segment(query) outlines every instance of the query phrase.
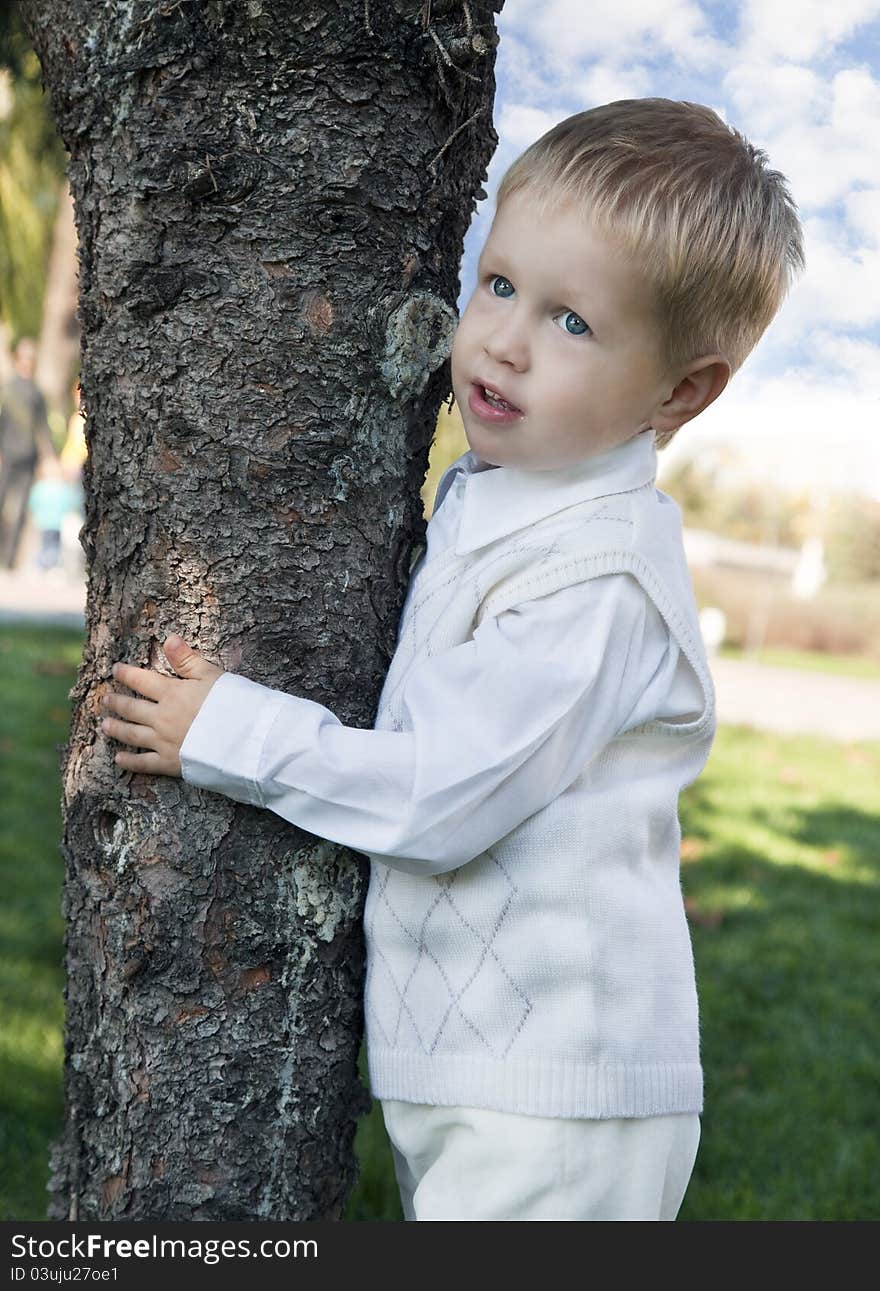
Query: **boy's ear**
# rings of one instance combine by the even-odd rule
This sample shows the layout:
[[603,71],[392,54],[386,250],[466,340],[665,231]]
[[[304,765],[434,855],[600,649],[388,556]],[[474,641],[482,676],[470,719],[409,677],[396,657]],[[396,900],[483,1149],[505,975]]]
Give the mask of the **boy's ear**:
[[730,362],[717,354],[692,361],[680,378],[669,396],[654,412],[650,424],[658,433],[674,431],[708,407],[724,390],[731,376]]

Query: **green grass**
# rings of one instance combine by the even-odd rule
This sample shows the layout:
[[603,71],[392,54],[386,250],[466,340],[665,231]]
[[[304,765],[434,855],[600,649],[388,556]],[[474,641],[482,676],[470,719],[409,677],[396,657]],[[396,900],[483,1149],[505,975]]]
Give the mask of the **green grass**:
[[880,1217],[880,1150],[876,1130],[880,1039],[875,991],[880,969],[878,882],[880,863],[880,744],[832,745],[810,737],[769,737],[739,728],[722,728],[705,773],[683,799],[683,886],[690,908],[701,1002],[706,1101],[701,1148],[681,1219],[857,1220]]
[[64,863],[58,846],[61,836],[61,794],[58,746],[67,740],[70,709],[68,695],[82,650],[81,631],[3,625],[0,629],[0,868],[4,898],[0,910],[0,1219],[45,1219],[48,1140],[57,1133],[62,1113],[61,1085],[63,1002],[61,891]]
[[[747,729],[721,727],[706,772],[682,795],[683,887],[690,909],[701,1006],[706,1095],[700,1152],[680,1219],[863,1220],[880,1218],[880,1151],[876,1130],[880,1039],[875,989],[880,976],[878,868],[880,861],[880,744],[832,744],[819,738],[767,736]],[[60,895],[62,872],[58,746],[67,738],[68,698],[83,641],[79,631],[1,625],[0,630],[0,757],[4,792],[0,801],[0,856],[4,883],[0,951],[0,1220],[44,1218],[48,1144],[61,1126],[62,991]],[[361,1175],[346,1212],[346,1219],[400,1219],[401,1211],[379,1106],[359,1123],[356,1145]]]
[[880,679],[880,661],[860,655],[833,654],[817,651],[802,651],[777,648],[765,648],[752,655],[739,648],[726,646],[718,650],[719,657],[743,660],[774,666],[803,669],[813,671],[872,679]]

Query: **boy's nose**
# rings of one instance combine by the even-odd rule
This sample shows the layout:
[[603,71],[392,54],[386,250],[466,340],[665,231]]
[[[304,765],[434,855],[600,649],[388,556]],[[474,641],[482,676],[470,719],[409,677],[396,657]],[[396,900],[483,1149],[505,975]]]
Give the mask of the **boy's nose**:
[[495,328],[484,338],[484,349],[489,358],[498,363],[508,363],[520,370],[524,369],[528,362],[528,343],[523,326],[510,320],[504,326]]

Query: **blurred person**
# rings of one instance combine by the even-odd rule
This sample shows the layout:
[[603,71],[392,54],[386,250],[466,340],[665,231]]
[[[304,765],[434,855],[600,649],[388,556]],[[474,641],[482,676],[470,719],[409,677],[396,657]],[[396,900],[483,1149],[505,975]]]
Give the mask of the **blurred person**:
[[31,488],[28,503],[29,510],[40,535],[40,549],[34,562],[36,567],[42,570],[49,570],[61,566],[62,534],[67,516],[81,511],[82,489],[79,479],[80,468],[74,464],[65,464],[56,457],[44,457],[38,468],[38,478]]
[[0,561],[8,569],[14,569],[26,517],[28,500],[40,458],[56,459],[57,455],[49,426],[45,400],[34,380],[36,360],[36,344],[31,337],[23,337],[17,343],[13,351],[14,372],[0,394]]

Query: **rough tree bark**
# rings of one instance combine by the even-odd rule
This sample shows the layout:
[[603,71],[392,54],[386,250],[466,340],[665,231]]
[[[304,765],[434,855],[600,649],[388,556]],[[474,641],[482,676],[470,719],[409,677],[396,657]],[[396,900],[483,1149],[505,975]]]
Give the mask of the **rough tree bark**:
[[356,1070],[362,1027],[364,858],[299,830],[275,816],[169,779],[120,772],[96,726],[112,660],[168,669],[158,644],[173,629],[230,670],[325,704],[349,725],[371,727],[406,588],[413,545],[425,534],[419,496],[437,410],[449,390],[448,356],[463,238],[497,137],[492,127],[497,0],[178,0],[24,0],[22,7],[66,148],[78,230],[82,377],[90,458],[86,471],[87,637],[62,758],[67,931],[66,1128],[53,1153],[50,1217],[95,1220],[339,1219],[357,1174],[352,1147],[357,1118],[370,1104]]

